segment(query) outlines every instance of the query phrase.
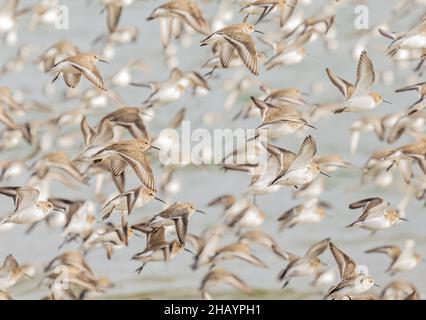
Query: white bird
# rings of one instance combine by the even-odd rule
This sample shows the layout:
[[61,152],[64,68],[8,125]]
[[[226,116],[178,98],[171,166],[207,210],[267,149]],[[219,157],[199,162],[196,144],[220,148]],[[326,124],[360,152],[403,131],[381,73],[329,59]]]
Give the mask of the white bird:
[[0,187],[0,193],[13,198],[14,200],[15,208],[14,213],[0,221],[0,225],[5,223],[28,224],[32,224],[41,220],[48,216],[54,209],[53,204],[49,201],[38,201],[39,194],[39,190],[31,187]]

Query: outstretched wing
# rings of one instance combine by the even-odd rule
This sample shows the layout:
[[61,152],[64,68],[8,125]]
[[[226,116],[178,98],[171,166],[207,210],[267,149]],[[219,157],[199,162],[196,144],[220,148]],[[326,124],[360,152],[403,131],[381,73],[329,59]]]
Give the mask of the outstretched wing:
[[338,266],[340,273],[340,275],[342,279],[347,278],[352,275],[356,274],[356,263],[347,255],[337,247],[334,243],[330,242],[330,249],[335,260]]
[[254,42],[250,35],[240,32],[236,32],[231,35],[225,34],[223,35],[224,39],[230,43],[237,51],[238,54],[243,62],[251,72],[255,75],[259,75],[256,46]]
[[357,69],[357,78],[355,86],[354,95],[368,93],[375,80],[375,74],[373,65],[365,49],[361,54],[358,62]]

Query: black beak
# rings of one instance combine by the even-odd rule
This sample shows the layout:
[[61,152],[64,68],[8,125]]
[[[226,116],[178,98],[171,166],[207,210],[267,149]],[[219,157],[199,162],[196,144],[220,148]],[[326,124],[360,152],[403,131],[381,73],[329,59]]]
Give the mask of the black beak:
[[404,218],[399,217],[401,218],[398,219],[406,222],[408,222],[410,221]]
[[275,178],[272,182],[271,182],[267,185],[270,186],[274,184],[278,181],[280,177]]
[[379,287],[380,289],[381,286],[377,284],[374,284],[375,287]]
[[106,63],[108,64],[109,62],[105,60],[101,59],[99,59],[99,62]]
[[196,209],[195,211],[206,215],[208,214],[203,211]]
[[262,34],[264,34],[264,32],[258,30],[254,30],[254,32]]
[[151,145],[151,148],[161,151],[161,149],[157,147]]
[[64,208],[54,207],[52,211],[61,212],[62,213],[66,213],[66,212]]
[[167,203],[163,200],[157,197],[154,197],[154,199],[165,204]]
[[320,171],[320,174],[324,175],[330,178],[331,176],[328,174],[322,171]]
[[387,100],[383,99],[384,104],[385,103],[391,104],[393,103]]

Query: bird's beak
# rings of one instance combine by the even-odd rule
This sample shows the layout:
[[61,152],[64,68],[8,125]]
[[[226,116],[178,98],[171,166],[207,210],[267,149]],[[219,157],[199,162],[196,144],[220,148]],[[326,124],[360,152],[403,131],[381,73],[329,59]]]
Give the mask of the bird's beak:
[[105,60],[101,59],[99,59],[99,62],[106,63],[108,64],[109,62]]
[[381,286],[375,283],[374,285],[375,287],[379,287],[380,289]]
[[330,178],[331,176],[328,174],[322,171],[320,171],[320,174],[322,174]]
[[30,279],[32,279],[34,278],[26,273],[23,273],[24,276]]
[[154,199],[165,204],[167,203],[163,200],[157,197],[154,197]]
[[208,214],[203,211],[196,209],[195,211],[206,215]]
[[194,252],[193,252],[187,248],[184,248],[184,251],[191,253],[193,255],[195,255]]
[[404,218],[399,217],[401,218],[398,219],[406,222],[408,222],[410,221]]
[[258,30],[254,30],[254,32],[262,34],[264,34],[264,32]]
[[157,147],[151,145],[151,148],[161,151],[161,149]]
[[385,103],[391,104],[393,103],[387,100],[383,99],[384,104]]

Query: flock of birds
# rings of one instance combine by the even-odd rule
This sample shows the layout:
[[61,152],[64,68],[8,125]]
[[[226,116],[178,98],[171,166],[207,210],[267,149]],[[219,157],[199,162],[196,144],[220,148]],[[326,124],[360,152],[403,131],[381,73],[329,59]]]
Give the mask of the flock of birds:
[[[373,276],[353,260],[334,237],[318,240],[300,256],[282,249],[278,241],[261,228],[267,216],[256,199],[270,193],[291,192],[303,203],[288,210],[278,218],[280,230],[322,222],[330,205],[319,199],[336,170],[360,169],[337,154],[317,155],[316,123],[326,117],[344,117],[340,113],[360,113],[360,118],[352,124],[350,150],[356,153],[361,133],[374,132],[378,139],[387,143],[389,147],[375,151],[360,170],[361,182],[379,187],[390,187],[394,176],[400,176],[405,191],[402,203],[397,207],[381,197],[354,199],[348,208],[362,211],[361,216],[346,227],[366,229],[373,234],[408,222],[405,209],[411,201],[426,201],[426,83],[411,83],[395,92],[415,91],[419,96],[414,103],[407,94],[407,107],[383,117],[370,116],[369,111],[390,102],[372,88],[378,80],[372,60],[364,47],[374,35],[389,44],[382,57],[410,67],[414,78],[421,76],[426,55],[426,21],[421,14],[408,30],[389,31],[389,25],[373,26],[365,32],[354,53],[357,59],[354,82],[347,81],[326,67],[324,73],[344,97],[335,103],[309,103],[304,99],[307,94],[295,87],[269,88],[262,81],[262,75],[274,68],[280,68],[301,63],[308,54],[306,45],[321,41],[331,51],[336,41],[333,35],[339,8],[360,2],[329,0],[313,16],[306,16],[304,9],[314,1],[282,0],[218,1],[217,14],[208,21],[203,1],[179,0],[140,4],[157,6],[147,18],[160,24],[160,40],[151,46],[163,47],[165,64],[170,68],[170,76],[162,82],[136,82],[133,73],[143,71],[146,66],[137,56],[111,77],[105,77],[97,62],[114,64],[114,56],[119,47],[138,40],[139,32],[136,27],[123,27],[122,14],[138,2],[130,0],[101,0],[98,10],[106,11],[106,33],[94,41],[104,45],[98,53],[80,51],[78,44],[65,40],[53,43],[40,54],[36,62],[42,73],[50,74],[52,83],[46,83],[44,96],[53,96],[57,90],[63,91],[62,102],[79,101],[78,107],[54,116],[51,108],[41,101],[30,101],[17,94],[18,88],[0,86],[1,149],[3,153],[25,150],[25,155],[0,162],[0,195],[13,198],[14,210],[0,219],[0,234],[8,232],[18,224],[28,225],[27,234],[43,221],[50,228],[62,228],[59,254],[44,266],[39,285],[50,290],[45,299],[81,299],[105,292],[114,285],[106,278],[96,276],[86,261],[86,255],[96,248],[106,249],[106,264],[116,249],[126,246],[138,236],[146,239],[145,247],[130,258],[139,264],[137,270],[143,279],[145,265],[154,262],[170,263],[185,250],[193,254],[191,269],[206,268],[206,273],[199,288],[202,298],[211,299],[211,288],[224,282],[249,295],[253,289],[237,274],[222,267],[223,261],[238,260],[262,269],[268,266],[252,252],[255,245],[270,250],[285,266],[278,276],[282,288],[287,287],[293,278],[315,276],[311,286],[327,287],[322,296],[328,299],[418,299],[422,296],[414,284],[405,280],[392,280],[377,294],[370,291],[376,284]],[[247,118],[259,119],[256,132],[266,132],[268,141],[258,142],[259,134],[246,139],[253,147],[245,162],[234,163],[231,159],[245,150],[236,149],[215,166],[229,174],[233,171],[244,172],[252,180],[239,190],[241,196],[226,194],[215,197],[205,206],[222,208],[223,217],[203,231],[191,227],[192,214],[207,214],[192,203],[179,201],[178,186],[174,173],[189,165],[190,160],[178,164],[159,164],[159,174],[154,174],[152,162],[158,163],[158,153],[176,143],[161,135],[154,135],[149,128],[159,107],[178,102],[185,94],[203,98],[210,93],[212,83],[230,73],[222,69],[235,69],[240,77],[224,83],[228,95],[224,106],[227,111],[241,99],[247,104],[232,118],[236,126]],[[30,15],[29,32],[55,23],[59,1],[45,0],[27,8],[22,0],[5,0],[0,12],[0,29],[5,45],[18,44],[18,27]],[[415,249],[414,239],[406,239],[405,247],[385,244],[375,248],[367,248],[366,253],[385,253],[390,259],[388,273],[392,276],[421,266],[422,257]],[[1,254],[9,250],[0,269],[0,299],[12,299],[10,289],[19,282],[37,273],[31,263],[18,263],[13,254],[13,243],[3,243]],[[193,65],[195,71],[183,71],[176,66],[178,46],[191,46],[194,38],[202,47],[197,50],[210,57],[201,65]],[[1,75],[24,72],[34,54],[30,45],[23,44],[15,56],[4,62]],[[141,105],[128,105],[118,91],[130,86],[151,88],[152,92]],[[85,198],[62,198],[55,195],[54,183],[60,183],[63,188],[90,187],[96,196]],[[393,21],[400,19],[415,6],[424,14],[425,1],[403,0],[394,8]],[[298,150],[288,150],[274,143],[278,138],[296,136],[305,135]],[[339,280],[334,276],[334,269],[319,258],[327,251],[331,252],[339,271]],[[186,116],[186,109],[180,109],[166,128],[179,128]],[[143,207],[153,199],[165,206],[152,216]],[[90,124],[87,116],[99,111],[103,114],[97,123]],[[257,96],[250,96],[249,89],[254,84],[263,92]],[[7,181],[27,176],[24,184],[12,185]],[[267,154],[265,161],[251,162],[261,151]],[[114,184],[115,193],[105,194],[105,184]],[[115,111],[108,113],[101,109],[112,102]],[[392,145],[403,137],[412,141],[398,146]],[[236,240],[225,244],[221,241],[230,234]],[[78,250],[65,250],[72,243],[78,243]],[[80,126],[81,132],[66,130],[76,124]],[[130,224],[130,214],[139,218],[138,222]],[[133,188],[128,187],[128,180],[137,182]],[[22,121],[20,117],[29,115],[29,121]],[[199,170],[208,165],[197,165],[194,170]]]

